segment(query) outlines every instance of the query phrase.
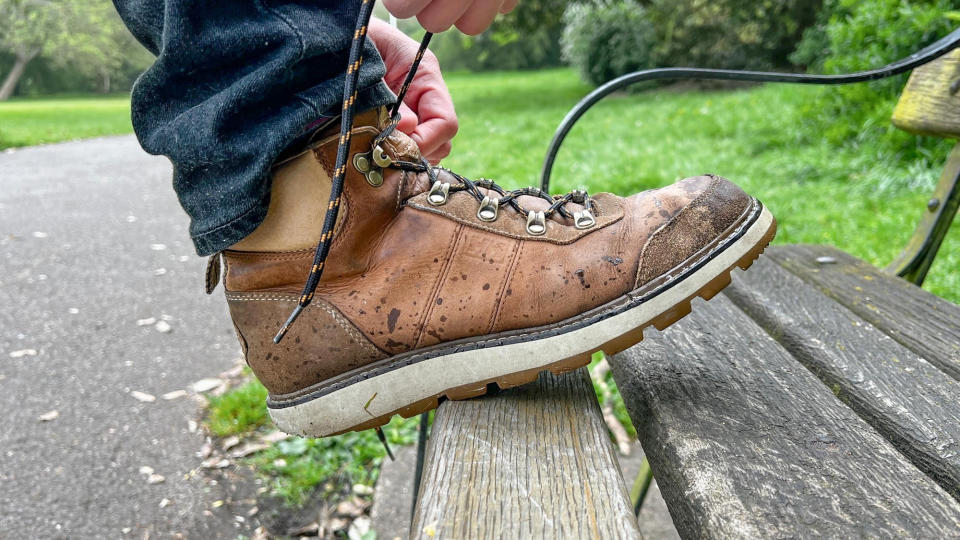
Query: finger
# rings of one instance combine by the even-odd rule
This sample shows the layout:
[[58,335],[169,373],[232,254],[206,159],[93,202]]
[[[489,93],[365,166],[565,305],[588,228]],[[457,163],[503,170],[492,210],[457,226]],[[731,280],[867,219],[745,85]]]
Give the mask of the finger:
[[419,119],[417,114],[413,112],[413,110],[404,103],[401,103],[400,110],[401,118],[397,127],[400,131],[408,135],[412,134],[416,129],[419,123]]
[[518,3],[518,0],[505,0],[500,8],[500,14],[506,14],[512,12],[516,7]]
[[487,29],[494,20],[500,9],[500,2],[495,0],[476,0],[456,22],[456,27],[465,34],[470,35],[478,35]]
[[409,18],[415,15],[431,2],[431,0],[383,0],[384,7],[392,14],[398,18],[403,19]]
[[420,123],[411,135],[423,153],[430,154],[442,144],[451,140],[457,132],[459,127],[452,99],[437,68],[437,72],[427,71],[422,78],[418,77],[410,88],[407,103],[417,114]]
[[429,32],[436,33],[442,32],[450,28],[464,13],[471,5],[471,0],[434,0],[417,14],[417,18],[422,27]]
[[441,160],[447,157],[451,153],[452,147],[452,143],[448,141],[449,142],[444,143],[439,147],[432,153],[430,155],[424,156],[432,165],[436,165],[440,163]]

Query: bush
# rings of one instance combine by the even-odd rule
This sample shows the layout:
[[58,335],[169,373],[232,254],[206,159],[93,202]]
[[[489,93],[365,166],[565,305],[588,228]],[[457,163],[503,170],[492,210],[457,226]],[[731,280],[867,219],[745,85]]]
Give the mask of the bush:
[[649,15],[658,32],[659,44],[656,52],[657,64],[664,66],[704,67],[735,69],[769,69],[790,66],[789,56],[795,49],[805,30],[816,22],[818,11],[824,0],[649,0]]
[[476,37],[464,36],[458,32],[450,31],[434,36],[431,47],[444,69],[457,69],[475,71],[502,70],[526,70],[557,66],[561,64],[559,45],[562,28],[562,12],[567,0],[522,0],[510,14],[499,16],[489,30]]
[[[909,2],[898,0],[827,0],[819,23],[806,32],[804,38],[791,58],[795,63],[810,66],[812,71],[831,73],[846,73],[877,67],[907,56],[950,32],[956,24],[952,10],[960,8],[959,0],[920,0]],[[906,75],[867,84],[828,88],[811,105],[809,133],[826,136],[832,143],[849,143],[875,147],[878,151],[890,154],[896,153],[902,159],[942,159],[947,147],[945,143],[913,136],[896,130],[889,120],[899,95],[907,79]]]
[[570,4],[564,14],[564,29],[561,41],[564,59],[577,69],[585,81],[595,85],[599,85],[612,79],[630,72],[653,67],[653,51],[656,40],[656,34],[644,8],[631,0],[599,0],[595,2]]

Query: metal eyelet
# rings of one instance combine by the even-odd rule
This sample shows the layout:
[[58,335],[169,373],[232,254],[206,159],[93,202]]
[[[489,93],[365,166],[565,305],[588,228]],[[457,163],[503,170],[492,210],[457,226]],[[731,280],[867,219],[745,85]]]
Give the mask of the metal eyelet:
[[595,218],[590,210],[585,210],[574,213],[574,224],[577,229],[582,230],[592,228],[596,223]]
[[489,196],[485,196],[483,199],[477,212],[477,216],[481,221],[490,222],[494,221],[498,218],[499,203],[499,199],[495,198],[491,199]]
[[384,178],[382,168],[373,164],[371,160],[377,153],[380,149],[379,145],[376,150],[372,152],[354,154],[353,163],[356,170],[364,175],[368,183],[374,187],[378,187],[383,184]]
[[369,153],[355,153],[353,160],[353,164],[355,168],[358,172],[364,173],[368,173],[372,168]]
[[539,236],[545,234],[547,228],[546,223],[545,215],[543,211],[529,211],[527,219],[526,230],[530,235]]
[[442,183],[438,180],[433,184],[427,197],[427,200],[431,205],[438,206],[442,205],[446,203],[449,195],[450,183]]
[[389,155],[386,154],[382,147],[377,145],[372,152],[372,157],[375,164],[380,167],[383,168],[387,167],[392,164],[392,160]]
[[571,192],[571,201],[578,204],[584,204],[587,198],[587,191],[584,189],[576,189]]

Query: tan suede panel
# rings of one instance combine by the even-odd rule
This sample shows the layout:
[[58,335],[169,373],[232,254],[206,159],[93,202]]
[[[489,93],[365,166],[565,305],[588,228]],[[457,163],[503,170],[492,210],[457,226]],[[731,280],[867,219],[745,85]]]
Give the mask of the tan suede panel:
[[676,267],[702,249],[732,225],[743,213],[751,203],[751,198],[738,187],[730,182],[719,177],[709,177],[711,181],[708,187],[669,222],[654,233],[643,248],[640,265],[634,286],[639,287]]
[[272,339],[296,303],[297,295],[268,293],[227,293],[230,312],[242,343],[245,347],[247,362],[271,394],[284,394],[293,392],[386,357],[386,354],[376,348],[335,308],[321,299],[314,300],[280,344],[274,344]]

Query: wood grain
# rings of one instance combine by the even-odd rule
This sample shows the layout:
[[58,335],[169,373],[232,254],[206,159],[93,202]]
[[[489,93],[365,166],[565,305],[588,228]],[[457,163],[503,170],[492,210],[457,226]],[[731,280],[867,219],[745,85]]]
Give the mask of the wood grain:
[[762,258],[746,273],[736,275],[732,284],[725,292],[732,301],[751,317],[798,360],[832,389],[834,393],[903,453],[916,466],[934,480],[956,499],[960,499],[960,384],[934,366],[769,259]]
[[[960,381],[960,307],[933,295],[910,283],[882,271],[833,247],[804,245],[789,245],[767,249],[768,255],[780,264],[917,354],[930,362],[955,379]],[[823,257],[835,260],[835,264],[821,264],[816,260]]]
[[610,363],[679,533],[685,538],[886,538],[890,537],[949,538],[960,535],[960,504],[915,467],[886,440],[833,395],[831,391],[722,294],[708,303],[697,302],[691,315],[663,333],[649,331],[645,342],[615,357]]
[[468,401],[444,402],[438,409],[427,450],[425,467],[418,503],[411,529],[411,538],[491,539],[514,538],[635,538],[641,537],[589,376],[584,369],[565,375],[542,374],[535,384]]
[[951,92],[951,88],[960,78],[960,48],[931,63],[914,70],[903,92],[893,115],[893,123],[899,128],[918,134],[954,138],[960,138],[960,91]]

